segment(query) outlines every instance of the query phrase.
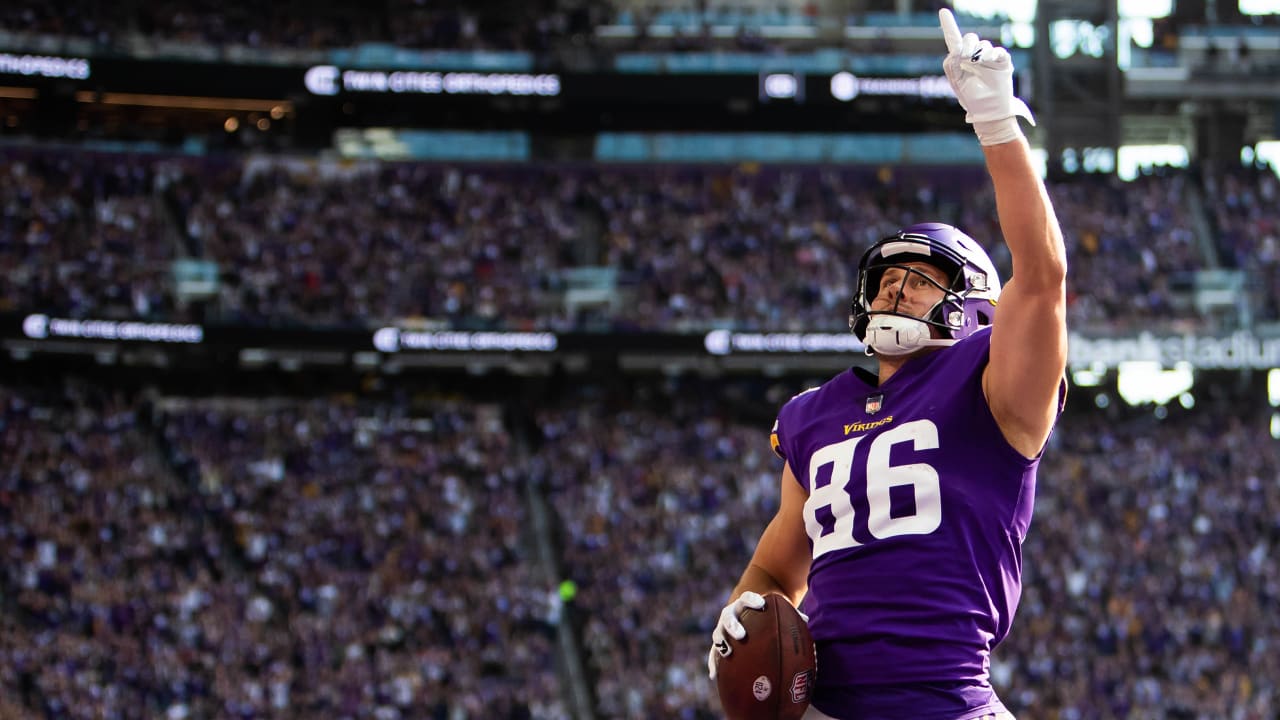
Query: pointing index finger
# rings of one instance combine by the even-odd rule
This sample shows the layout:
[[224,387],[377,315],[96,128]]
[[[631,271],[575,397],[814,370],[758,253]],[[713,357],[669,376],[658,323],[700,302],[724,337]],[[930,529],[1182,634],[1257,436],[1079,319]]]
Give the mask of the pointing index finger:
[[946,43],[949,53],[959,53],[962,45],[962,36],[956,20],[950,9],[942,7],[939,11],[939,19],[944,39]]

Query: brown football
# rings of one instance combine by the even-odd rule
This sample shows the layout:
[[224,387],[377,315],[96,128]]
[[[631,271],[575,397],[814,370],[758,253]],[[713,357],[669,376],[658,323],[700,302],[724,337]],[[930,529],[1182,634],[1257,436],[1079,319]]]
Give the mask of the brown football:
[[765,606],[762,610],[744,609],[740,620],[746,630],[746,637],[740,641],[729,638],[732,651],[728,657],[717,657],[716,685],[723,710],[727,720],[799,720],[808,708],[816,667],[813,641],[805,621],[786,598],[776,592],[765,595]]

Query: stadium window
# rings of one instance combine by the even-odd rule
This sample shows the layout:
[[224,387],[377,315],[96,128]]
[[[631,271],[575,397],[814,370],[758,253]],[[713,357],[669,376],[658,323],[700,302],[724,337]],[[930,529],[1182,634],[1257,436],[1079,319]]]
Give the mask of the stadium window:
[[1239,0],[1238,7],[1241,13],[1247,15],[1257,15],[1280,14],[1280,0]]
[[1173,0],[1118,0],[1118,15],[1123,18],[1142,18],[1151,19],[1167,17],[1173,12]]
[[1141,169],[1162,166],[1183,168],[1189,165],[1189,152],[1185,146],[1172,144],[1166,145],[1131,145],[1119,147],[1117,165],[1118,176],[1123,180],[1128,181],[1135,179]]
[[1015,22],[1031,22],[1035,17],[1037,4],[1036,0],[955,0],[953,7],[956,12],[976,17],[990,18],[1000,16]]

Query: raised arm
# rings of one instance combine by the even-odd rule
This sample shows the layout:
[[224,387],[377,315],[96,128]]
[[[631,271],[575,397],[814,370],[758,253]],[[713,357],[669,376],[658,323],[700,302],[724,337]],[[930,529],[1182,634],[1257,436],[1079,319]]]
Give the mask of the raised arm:
[[1065,298],[1066,258],[1061,231],[1046,192],[1033,167],[1026,141],[1021,138],[1010,142],[983,147],[987,165],[993,181],[1001,230],[1012,255],[1013,276],[1002,291],[993,322],[989,365],[983,377],[984,389],[992,413],[1010,444],[1028,458],[1037,454],[1045,443],[1056,419],[1061,385],[1067,358],[1066,302]]
[[943,67],[980,141],[995,190],[1000,226],[1012,257],[1013,276],[1002,291],[993,324],[989,365],[982,381],[992,413],[1011,445],[1029,458],[1040,451],[1055,421],[1067,355],[1065,308],[1066,255],[1061,231],[1045,188],[1032,165],[1029,148],[1019,126],[1018,116],[1034,122],[1028,107],[1013,94],[1013,64],[1008,52],[970,33],[962,35],[949,9],[938,12],[948,53]]

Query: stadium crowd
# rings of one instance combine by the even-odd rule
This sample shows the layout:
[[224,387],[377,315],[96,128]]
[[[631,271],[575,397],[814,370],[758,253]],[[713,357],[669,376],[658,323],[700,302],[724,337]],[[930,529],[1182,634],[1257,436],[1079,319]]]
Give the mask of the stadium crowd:
[[167,313],[174,307],[169,282],[170,262],[178,252],[165,230],[166,214],[153,200],[153,191],[169,171],[163,166],[135,157],[83,156],[71,153],[39,154],[4,155],[0,162],[0,269],[8,281],[0,285],[0,310],[47,309],[82,317],[145,318]]
[[[1160,421],[1148,412],[1115,412],[1103,423],[1094,409],[1069,411],[1053,438],[1041,473],[1036,514],[1025,548],[1025,593],[1012,635],[993,660],[994,682],[1017,715],[1030,718],[1273,718],[1280,709],[1280,696],[1268,679],[1280,676],[1275,644],[1280,636],[1277,542],[1280,530],[1280,445],[1269,435],[1264,413],[1223,402]],[[728,418],[743,417],[733,405],[698,404],[685,398],[620,406],[601,421],[598,399],[587,397],[539,416],[546,443],[532,462],[532,473],[553,492],[567,532],[564,552],[591,618],[587,637],[604,718],[715,718],[714,688],[701,681],[710,627],[775,506],[781,469],[766,444],[767,419],[750,428]]]
[[180,0],[112,5],[77,0],[53,6],[27,0],[15,0],[0,8],[0,27],[10,33],[90,40],[102,48],[120,51],[143,47],[151,40],[170,45],[184,43],[214,48],[236,47],[288,50],[321,50],[351,47],[366,43],[392,44],[404,48],[446,50],[545,50],[552,39],[591,35],[595,27],[607,19],[606,7],[598,3],[510,3],[488,7],[452,0],[394,0],[373,5],[334,2],[261,4],[245,0]]
[[[264,6],[245,0],[177,0],[110,6],[81,1],[62,3],[56,8],[29,0],[13,0],[0,10],[0,27],[11,33],[86,39],[108,49],[133,49],[157,40],[167,45],[186,43],[212,48],[240,47],[267,50],[325,50],[381,43],[408,49],[520,51],[543,53],[559,40],[596,45],[601,39],[600,26],[625,27],[632,47],[686,50],[712,47],[711,26],[740,28],[740,35],[732,41],[738,51],[778,52],[779,44],[766,42],[759,32],[764,26],[813,26],[822,9],[810,0],[759,0],[741,5],[689,1],[656,3],[559,1],[475,4],[451,0],[392,0],[377,5],[321,2],[300,6],[287,3]],[[649,33],[656,25],[676,32]],[[857,15],[844,19],[855,23]]]
[[530,569],[523,497],[517,468],[508,462],[510,439],[499,417],[483,406],[439,402],[410,417],[407,404],[384,403],[363,414],[350,399],[257,401],[172,399],[116,392],[73,380],[60,387],[0,389],[4,474],[0,481],[0,595],[4,608],[0,638],[0,695],[24,710],[6,718],[436,718],[565,718],[551,654],[555,607]]
[[1280,199],[1280,184],[1275,173],[1266,167],[1243,168],[1205,176],[1205,195],[1208,199],[1208,213],[1213,226],[1218,252],[1225,267],[1253,272],[1250,290],[1253,307],[1259,320],[1273,322],[1280,321],[1280,217],[1275,210]]
[[[990,184],[979,168],[919,169],[716,166],[480,166],[385,162],[347,165],[237,158],[199,159],[10,149],[0,174],[4,202],[0,225],[0,267],[12,281],[0,288],[0,309],[54,312],[79,317],[186,319],[257,325],[364,326],[416,319],[456,328],[701,330],[727,326],[751,330],[842,330],[854,281],[852,271],[863,247],[905,225],[934,217],[950,220],[989,245],[1006,279],[1010,271],[993,217]],[[1074,328],[1165,325],[1192,329],[1205,321],[1185,299],[1192,271],[1211,265],[1210,253],[1198,242],[1187,194],[1192,191],[1188,173],[1161,173],[1127,183],[1091,177],[1053,184],[1052,194],[1066,233],[1071,262],[1069,319]],[[1259,252],[1263,268],[1273,268],[1275,252],[1265,247],[1272,223],[1265,200],[1274,178],[1222,195],[1218,214],[1235,213],[1234,197],[1250,203],[1252,220],[1227,216],[1225,240]],[[617,271],[616,303],[578,309],[563,302],[564,271],[602,265]],[[219,294],[210,299],[186,299],[175,293],[169,263],[178,257],[215,262],[220,276]]]
[[755,538],[776,507],[777,467],[762,430],[731,421],[724,409],[690,402],[654,405],[653,400],[630,403],[582,395],[573,403],[539,412],[540,448],[529,461],[530,477],[548,492],[564,529],[563,556],[566,573],[582,588],[578,602],[587,618],[584,639],[602,718],[713,718],[718,708],[714,687],[706,680],[705,658],[710,628],[706,622],[717,615],[737,571],[736,559],[749,557]]
[[[58,386],[5,387],[0,395],[4,472],[0,480],[0,603],[0,694],[27,718],[567,718],[552,631],[561,614],[533,560],[522,483],[531,481],[556,508],[561,572],[577,584],[582,646],[601,718],[714,718],[719,707],[704,666],[709,627],[776,501],[780,464],[768,449],[764,412],[800,387],[788,381],[760,387],[652,381],[627,389],[588,385],[538,409],[527,457],[497,408],[434,398],[192,398],[119,390],[73,378]],[[1272,719],[1280,709],[1276,688],[1280,590],[1280,447],[1268,432],[1265,409],[1209,395],[1196,408],[1159,419],[1147,410],[1096,409],[1087,396],[1072,404],[1055,434],[1041,475],[1035,519],[1024,548],[1026,589],[1014,631],[993,659],[993,680],[1020,717]]]
[[[438,397],[181,397],[73,377],[52,384],[0,384],[0,718],[402,718],[515,720],[569,717],[555,634],[563,612],[535,561],[524,483],[532,482],[556,510],[559,564],[581,591],[572,605],[600,718],[709,720],[719,708],[703,666],[711,625],[775,505],[780,467],[768,448],[769,413],[800,387],[640,382],[631,394],[589,385],[537,409],[530,428],[509,425],[501,407]],[[241,157],[197,158],[6,147],[0,152],[0,312],[344,328],[405,321],[460,328],[664,330],[844,330],[857,255],[873,241],[912,221],[945,218],[987,243],[1007,278],[988,180],[979,168],[910,169],[767,166],[492,166],[407,163],[328,163]],[[1222,395],[1166,417],[1075,401],[1052,438],[1026,552],[1025,594],[1012,636],[993,658],[993,681],[1019,717],[1065,720],[1150,718],[1264,720],[1280,716],[1280,507],[1280,451],[1263,409]],[[1086,176],[1050,185],[1070,251],[1069,323],[1074,330],[1201,329],[1207,321],[1184,299],[1192,271],[1221,263],[1251,271],[1258,318],[1280,321],[1280,252],[1275,213],[1277,179],[1272,172],[1158,173],[1127,183]],[[151,41],[311,51],[380,42],[410,48],[538,51],[619,18],[600,2],[488,15],[467,4],[396,0],[376,6],[191,0],[145,4],[14,0],[0,7],[4,34],[88,39],[113,52]],[[562,301],[565,271],[596,265],[617,270],[619,303],[576,311]],[[171,263],[182,258],[216,262],[221,282],[212,298],[183,298],[174,285]],[[1194,198],[1202,198],[1216,247],[1202,247]],[[660,47],[699,48],[697,37],[678,37]],[[776,50],[748,34],[739,49]],[[803,17],[809,3],[773,3]]]
[[1280,447],[1269,431],[1267,409],[1221,399],[1162,421],[1147,411],[1104,423],[1086,414],[1067,418],[1057,432],[1041,478],[1036,516],[1024,548],[1028,580],[1015,630],[994,665],[996,683],[1006,687],[1028,716],[1147,718],[1268,718],[1280,713],[1280,696],[1270,679],[1280,676],[1275,644],[1280,635],[1280,622],[1274,610],[1280,600],[1276,543],[1280,536]]

